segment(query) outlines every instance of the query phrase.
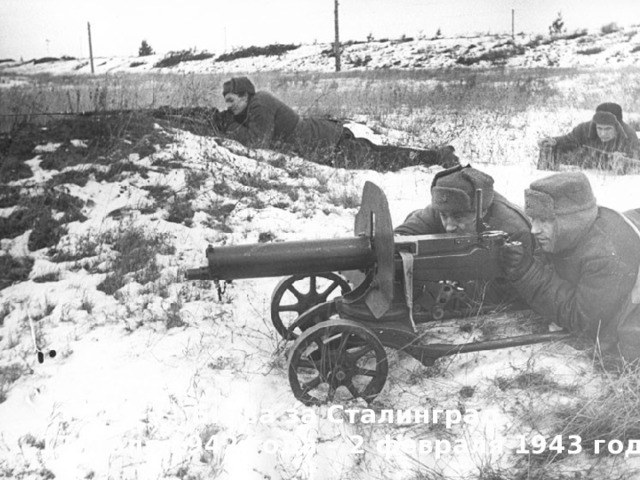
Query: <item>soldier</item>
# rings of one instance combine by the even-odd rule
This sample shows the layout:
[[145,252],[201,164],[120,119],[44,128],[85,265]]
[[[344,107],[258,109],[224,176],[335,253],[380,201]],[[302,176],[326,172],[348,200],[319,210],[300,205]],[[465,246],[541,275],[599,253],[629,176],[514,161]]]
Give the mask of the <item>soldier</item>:
[[386,145],[377,145],[363,138],[358,138],[339,121],[327,118],[309,117],[301,117],[291,108],[268,92],[255,90],[253,83],[246,77],[234,77],[223,84],[223,94],[228,110],[234,116],[228,124],[219,125],[225,136],[232,138],[247,146],[278,149],[291,148],[295,152],[309,157],[313,160],[325,163],[334,163],[339,159],[342,165],[371,168],[379,170],[393,170],[412,165],[437,165],[450,166],[458,164],[453,147],[448,146],[435,150],[424,150]]
[[431,204],[410,214],[394,231],[397,235],[416,235],[440,233],[476,233],[475,194],[476,189],[482,190],[482,218],[484,230],[498,230],[509,233],[511,240],[522,242],[526,249],[532,250],[533,242],[528,221],[522,210],[493,189],[494,179],[487,174],[467,165],[444,170],[435,175],[431,185]]
[[564,172],[534,181],[525,192],[525,213],[532,218],[532,231],[540,251],[532,256],[527,249],[514,245],[506,245],[502,251],[501,262],[508,279],[532,309],[558,325],[581,336],[599,340],[603,351],[612,351],[617,346],[622,354],[629,359],[638,357],[640,353],[640,234],[636,228],[640,223],[640,210],[621,213],[597,205],[588,178],[582,172]]
[[557,169],[558,163],[577,163],[582,167],[591,167],[610,168],[624,173],[637,164],[633,161],[640,159],[640,143],[634,129],[623,122],[622,109],[617,103],[603,103],[597,107],[592,120],[578,125],[567,135],[556,137],[546,137],[539,140],[540,154],[538,165],[538,169]]
[[[511,241],[520,242],[524,251],[532,252],[533,241],[528,220],[523,212],[519,208],[493,189],[494,181],[492,177],[468,165],[456,167],[437,173],[431,185],[431,204],[410,214],[393,232],[398,235],[416,235],[446,233],[476,233],[476,211],[475,193],[477,189],[482,190],[482,230],[499,230],[508,233]],[[516,301],[516,294],[505,279],[498,279],[490,283],[489,287],[480,284],[468,285],[464,287],[471,297],[477,299],[482,298],[483,302],[490,304],[509,303]]]

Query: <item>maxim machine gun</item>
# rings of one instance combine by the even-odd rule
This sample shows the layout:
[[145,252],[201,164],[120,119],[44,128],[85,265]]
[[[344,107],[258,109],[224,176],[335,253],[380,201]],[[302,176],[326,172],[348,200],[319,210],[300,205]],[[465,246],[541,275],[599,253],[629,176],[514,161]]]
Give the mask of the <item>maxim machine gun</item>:
[[[562,332],[524,335],[497,340],[457,344],[424,344],[415,324],[424,322],[479,313],[485,308],[461,287],[466,282],[486,283],[500,276],[498,261],[499,250],[508,240],[508,234],[498,231],[482,231],[480,226],[476,234],[438,234],[414,236],[394,236],[388,204],[384,194],[374,183],[368,182],[364,185],[361,207],[355,218],[355,237],[346,238],[215,247],[209,246],[206,251],[209,266],[187,270],[186,279],[225,281],[247,278],[285,276],[272,294],[271,317],[277,331],[286,339],[295,341],[289,353],[288,367],[289,381],[295,397],[308,406],[334,400],[338,393],[371,401],[381,392],[386,381],[388,365],[384,347],[403,350],[429,367],[439,357],[461,353],[531,344],[564,338],[567,334]],[[360,271],[362,279],[353,290],[338,272]],[[482,205],[481,191],[477,191],[476,205]],[[477,226],[483,225],[477,210]]]

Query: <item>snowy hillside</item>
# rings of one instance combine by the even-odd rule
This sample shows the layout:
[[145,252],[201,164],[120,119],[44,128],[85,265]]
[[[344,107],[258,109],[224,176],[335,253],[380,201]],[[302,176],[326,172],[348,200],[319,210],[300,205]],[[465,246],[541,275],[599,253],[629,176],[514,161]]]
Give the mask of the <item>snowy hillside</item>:
[[[637,371],[623,376],[602,369],[599,356],[568,341],[449,356],[427,368],[404,352],[387,349],[389,372],[384,388],[370,406],[357,399],[309,408],[297,401],[290,386],[287,360],[293,342],[282,339],[271,322],[271,296],[280,278],[236,280],[219,293],[212,281],[185,281],[185,269],[204,266],[206,246],[351,237],[364,183],[371,180],[385,192],[394,226],[430,201],[429,186],[440,167],[414,166],[395,172],[337,169],[273,151],[249,149],[233,141],[191,132],[141,114],[61,117],[43,127],[20,122],[0,146],[0,359],[0,478],[128,480],[288,479],[517,480],[638,479],[640,460],[636,452],[593,451],[594,440],[636,442],[640,435]],[[385,142],[423,146],[446,138],[461,158],[493,176],[496,190],[521,206],[525,187],[550,172],[537,170],[537,137],[563,132],[590,117],[597,102],[622,98],[627,121],[640,122],[637,75],[582,67],[636,66],[640,55],[638,29],[560,38],[486,37],[361,43],[344,47],[344,69],[476,67],[577,67],[575,75],[521,78],[404,78],[388,103],[398,110],[358,112],[357,119],[375,130]],[[334,70],[326,45],[305,45],[277,57],[254,57],[225,62],[206,60],[182,62],[170,69],[152,68],[163,56],[96,60],[96,72],[198,72]],[[531,311],[488,314],[418,326],[428,343],[461,343],[539,331],[541,322]],[[88,59],[0,64],[0,94],[19,103],[37,73],[88,74]],[[590,170],[586,171],[600,205],[623,210],[638,207],[639,175]],[[359,78],[357,71],[353,77],[316,79],[304,96],[286,85],[277,93],[304,100],[332,91],[339,104],[361,99],[355,93],[385,91],[394,79]],[[65,105],[40,105],[54,86],[46,76],[28,107],[61,111]],[[452,108],[428,104],[411,109],[409,98],[428,97],[425,93],[452,97]],[[126,83],[80,84],[67,88],[78,95],[121,88]],[[566,450],[574,436],[582,436],[584,451]],[[220,101],[219,88],[206,84],[203,92]]]
[[[474,68],[481,67],[537,68],[556,67],[562,68],[636,65],[640,63],[640,27],[626,29],[612,28],[609,33],[580,31],[549,36],[519,34],[513,38],[509,35],[488,35],[456,38],[377,40],[362,42],[345,42],[342,51],[342,70],[363,69],[434,69],[468,67]],[[229,72],[284,71],[319,71],[330,72],[336,68],[331,44],[299,45],[279,55],[261,55],[231,60],[218,60],[219,56],[214,55],[202,60],[183,61],[172,67],[162,68],[154,66],[171,53],[142,57],[116,58],[102,57],[97,52],[94,61],[95,73],[120,72],[138,73],[152,71],[225,73]],[[20,62],[16,60],[0,63],[0,72],[19,74],[50,73],[64,75],[92,73],[89,59],[59,59],[53,57]]]

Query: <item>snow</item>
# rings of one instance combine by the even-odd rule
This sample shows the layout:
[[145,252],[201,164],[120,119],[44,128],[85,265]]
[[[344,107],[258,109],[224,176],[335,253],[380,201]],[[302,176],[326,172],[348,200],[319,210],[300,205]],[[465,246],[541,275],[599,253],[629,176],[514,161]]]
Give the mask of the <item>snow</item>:
[[[182,157],[183,168],[150,172],[147,179],[135,174],[113,183],[90,180],[84,187],[65,185],[70,194],[93,202],[82,210],[88,220],[72,223],[60,245],[72,251],[86,239],[129,228],[167,235],[176,252],[157,256],[163,273],[153,286],[131,282],[111,297],[96,288],[108,273],[109,247],[100,248],[94,257],[53,264],[44,251],[28,252],[28,233],[1,242],[2,252],[17,256],[30,255],[36,260],[29,279],[0,291],[0,302],[11,307],[0,330],[0,365],[21,364],[27,371],[6,390],[6,400],[0,404],[0,473],[11,478],[47,478],[47,470],[60,479],[266,479],[305,479],[426,478],[434,470],[446,478],[476,478],[487,465],[508,470],[518,458],[509,448],[517,448],[519,436],[538,432],[523,423],[520,412],[538,414],[541,425],[550,420],[549,410],[566,400],[560,395],[520,390],[501,391],[495,380],[526,372],[550,372],[559,385],[574,385],[595,395],[601,383],[590,357],[564,342],[455,355],[427,369],[405,353],[388,350],[390,368],[388,382],[373,406],[377,409],[477,411],[479,422],[450,425],[338,422],[328,406],[305,408],[293,397],[287,377],[286,354],[292,343],[281,340],[269,320],[271,294],[279,279],[251,279],[232,282],[219,300],[214,284],[183,280],[184,269],[204,266],[206,245],[256,243],[261,233],[272,232],[278,241],[351,237],[356,210],[332,201],[335,197],[360,191],[367,180],[378,184],[387,196],[394,226],[429,201],[429,186],[440,167],[409,167],[398,172],[348,171],[312,164],[300,158],[286,157],[287,167],[304,173],[298,178],[289,178],[283,170],[271,164],[282,155],[176,131],[172,142],[148,157],[128,159],[149,168],[154,160]],[[477,130],[462,133],[453,146],[467,158],[470,143],[480,152],[471,163],[494,177],[496,190],[521,206],[528,183],[549,174],[534,168],[535,139],[589,118],[591,111],[568,108],[557,111],[534,110],[511,118],[498,152],[491,132],[483,132],[481,118]],[[231,233],[210,224],[204,211],[195,215],[191,227],[166,221],[166,211],[143,214],[135,210],[152,203],[144,186],[165,185],[176,191],[185,190],[188,171],[206,173],[207,181],[192,206],[237,204],[225,219]],[[479,43],[487,50],[504,39],[484,37],[391,43],[347,47],[346,54],[371,56],[371,68],[403,61],[408,67],[428,50],[437,53],[422,62],[425,66],[448,67],[454,63],[447,51],[462,52]],[[599,171],[586,171],[600,205],[622,210],[638,207],[638,174],[619,176]],[[224,66],[227,70],[332,69],[332,58],[317,64],[321,45],[304,46],[278,58],[243,59]],[[259,175],[300,191],[285,209],[274,207],[287,196],[276,188],[255,193],[266,208],[251,207],[251,189],[235,181],[240,174]],[[486,319],[470,319],[472,333],[462,333],[456,320],[423,327],[430,341],[470,341]],[[2,65],[0,72],[20,74],[88,72],[85,60],[36,65]],[[27,321],[36,317],[43,349],[56,349],[58,355],[37,364]],[[465,448],[439,455],[416,449],[420,441],[464,441]],[[557,54],[558,66],[585,65],[599,55],[578,57],[541,49],[544,63]],[[35,174],[12,185],[39,184],[52,177],[37,156],[27,162]],[[97,73],[127,71],[133,59],[97,59]],[[378,143],[397,141],[403,131],[357,131]],[[231,199],[214,192],[213,184],[222,178],[246,195]],[[505,333],[520,332],[528,327],[508,316],[491,320]],[[176,71],[219,71],[220,66],[207,61],[182,64]],[[406,439],[406,448],[384,451],[386,439]],[[61,273],[56,281],[37,283],[32,279],[53,271]],[[584,456],[571,459],[577,468],[587,468],[594,460]],[[537,66],[529,53],[509,64]],[[54,151],[59,144],[38,145],[37,154]],[[173,314],[186,324],[167,329]],[[364,409],[366,404],[356,400],[343,408]],[[558,89],[580,88],[569,78]],[[637,64],[638,55],[624,57],[624,64]],[[144,71],[161,56],[145,58]],[[623,51],[612,34],[609,48]],[[43,447],[34,446],[27,436],[46,442]],[[628,459],[624,468],[638,467],[636,459]],[[0,215],[8,216],[13,208],[5,208]]]
[[[462,65],[457,61],[462,57],[478,57],[482,54],[522,47],[524,53],[493,61],[498,65],[511,68],[582,67],[598,67],[604,64],[619,67],[639,65],[640,55],[632,51],[640,41],[640,35],[636,26],[605,35],[594,32],[571,39],[557,38],[552,41],[546,36],[541,43],[534,35],[518,34],[514,39],[509,35],[479,35],[475,36],[431,39],[419,38],[408,41],[399,40],[360,42],[344,42],[342,54],[342,70],[403,68],[412,69],[432,69],[457,68]],[[279,56],[261,56],[237,59],[232,61],[216,62],[214,57],[203,60],[182,62],[175,66],[166,68],[153,67],[164,57],[159,54],[143,57],[94,57],[94,74],[125,72],[136,73],[146,72],[217,73],[267,71],[293,72],[306,71],[334,71],[335,59],[321,52],[332,52],[332,44],[302,45]],[[18,75],[45,73],[56,75],[71,75],[92,73],[89,58],[35,64],[31,61],[19,62],[7,62],[0,64],[0,71]],[[472,68],[483,68],[495,66],[491,61],[485,60],[473,64]],[[19,76],[9,82],[0,82],[0,89],[22,82]],[[579,53],[600,47],[601,52],[591,54]]]
[[[284,369],[286,347],[269,324],[268,309],[275,278],[235,281],[219,303],[212,288],[203,289],[174,275],[180,269],[204,264],[204,249],[217,235],[198,222],[191,228],[143,215],[133,215],[132,224],[171,235],[178,251],[166,260],[169,296],[165,299],[133,283],[122,289],[120,302],[95,289],[105,275],[71,270],[67,264],[52,264],[44,259],[44,252],[36,252],[37,261],[31,277],[57,269],[63,274],[57,282],[38,284],[28,280],[1,291],[1,299],[13,306],[4,327],[14,332],[33,374],[21,377],[9,391],[0,411],[6,468],[36,468],[39,462],[59,478],[175,478],[180,466],[218,478],[284,478],[296,471],[299,478],[364,478],[369,467],[385,478],[403,478],[416,464],[398,452],[386,455],[377,445],[387,438],[404,440],[405,448],[418,448],[419,441],[429,437],[428,425],[336,424],[327,417],[327,406],[313,409],[312,421],[302,423],[302,415],[308,412],[292,397]],[[496,393],[494,379],[526,368],[533,360],[538,370],[550,369],[557,380],[592,377],[589,361],[567,346],[538,345],[453,356],[443,376],[421,377],[417,361],[392,351],[389,383],[381,395],[381,405],[394,409],[459,409],[461,405],[480,412],[480,425],[454,425],[446,431],[470,445],[503,442],[511,445],[522,431],[500,406],[511,401]],[[310,239],[350,236],[355,209],[334,208],[329,214],[322,213],[322,195],[313,211],[288,211],[272,207],[231,215],[230,224],[241,228],[226,237],[229,243],[256,242],[258,232],[275,231],[279,240]],[[184,187],[184,172],[180,169],[145,180],[135,176],[116,184],[91,181],[81,188],[71,184],[70,193],[95,201],[85,212],[89,220],[71,225],[70,239],[118,228],[118,221],[106,217],[111,211],[143,204],[146,192],[138,187],[159,182],[178,190]],[[394,224],[428,201],[428,188],[437,168],[412,167],[392,174],[367,171],[337,172],[334,188],[359,188],[368,180],[377,183],[387,194]],[[186,168],[211,169],[232,157],[239,169],[256,170],[257,160],[242,158],[209,141],[184,132],[166,150],[177,148],[190,155]],[[599,172],[587,172],[598,198],[614,208],[627,208],[637,188],[638,175],[617,177]],[[518,201],[529,181],[548,174],[527,166],[486,164],[482,168],[494,177],[498,191]],[[42,314],[49,303],[56,307],[39,322],[46,339],[46,348],[58,349],[58,356],[36,365],[24,326],[27,317]],[[478,470],[473,451],[463,454],[419,455],[420,461],[450,476]],[[175,307],[188,325],[166,330],[161,319]],[[27,433],[47,442],[40,459],[30,457],[35,447],[23,446]],[[3,250],[13,252],[27,241],[25,235],[3,243]],[[458,328],[443,323],[436,335],[451,339]],[[461,401],[458,392],[466,385],[477,392],[467,401]],[[365,454],[352,446],[361,437],[365,439]],[[17,360],[15,350],[4,350],[2,358]],[[405,380],[412,371],[419,378],[413,386]],[[210,435],[203,440],[211,444],[204,451],[201,438],[208,427]],[[37,178],[44,178],[36,162],[31,163]],[[91,313],[81,309],[84,300],[92,302]],[[267,413],[274,416],[269,422],[259,421]]]

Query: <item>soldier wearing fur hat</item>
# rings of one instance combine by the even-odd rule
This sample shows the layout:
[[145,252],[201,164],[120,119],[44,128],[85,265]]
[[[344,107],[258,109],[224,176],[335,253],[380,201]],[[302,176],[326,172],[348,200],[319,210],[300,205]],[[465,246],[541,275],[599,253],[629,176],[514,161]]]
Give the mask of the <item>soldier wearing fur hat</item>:
[[262,91],[256,92],[254,85],[247,77],[234,77],[223,84],[223,95],[228,109],[234,114],[234,121],[227,127],[225,135],[249,146],[267,148],[277,148],[283,144],[302,145],[316,149],[336,146],[342,133],[342,127],[338,122],[315,118],[303,119],[291,108],[268,92]]
[[410,214],[394,231],[399,235],[416,235],[440,233],[476,233],[475,194],[476,189],[482,190],[482,218],[485,230],[499,230],[509,233],[512,240],[521,242],[531,251],[533,243],[528,220],[522,210],[493,189],[494,179],[489,175],[468,165],[444,170],[435,175],[431,185],[431,204]]
[[588,178],[581,172],[564,172],[534,181],[525,192],[525,212],[532,220],[531,232],[535,236],[539,249],[534,256],[515,244],[503,247],[501,261],[507,276],[521,296],[535,311],[564,328],[579,335],[598,340],[603,350],[612,350],[617,346],[626,358],[640,357],[640,233],[637,228],[640,224],[640,210],[622,213],[597,205]]
[[424,150],[388,145],[376,145],[364,138],[358,138],[339,121],[327,118],[309,117],[302,117],[283,102],[268,92],[255,90],[253,83],[246,77],[235,77],[223,83],[223,93],[228,111],[232,113],[234,119],[227,125],[218,125],[224,134],[247,146],[288,150],[291,149],[296,153],[307,156],[313,160],[332,164],[337,161],[345,166],[358,165],[381,170],[392,170],[418,164],[451,166],[458,164],[453,147],[448,146],[434,150]]
[[[431,204],[410,214],[393,232],[398,235],[418,235],[444,233],[476,233],[476,212],[475,193],[478,189],[482,190],[482,223],[481,230],[499,230],[508,233],[511,241],[520,242],[524,250],[531,253],[533,248],[533,240],[528,219],[522,210],[493,189],[494,179],[489,175],[468,165],[444,170],[435,175],[431,185]],[[515,292],[507,284],[506,279],[499,279],[491,283],[489,287],[476,285],[472,288],[478,292],[482,290],[483,300],[488,304],[508,303],[516,300]],[[477,298],[480,293],[472,293],[471,296]],[[470,291],[469,285],[464,289]]]
[[611,168],[615,170],[624,172],[637,163],[633,160],[640,160],[640,144],[635,130],[623,121],[622,108],[617,103],[608,103],[599,104],[591,121],[582,123],[577,126],[567,135],[556,137],[545,137],[538,141],[541,150],[538,168],[543,169],[555,169],[558,163],[575,163],[576,158],[581,167],[590,167]]

